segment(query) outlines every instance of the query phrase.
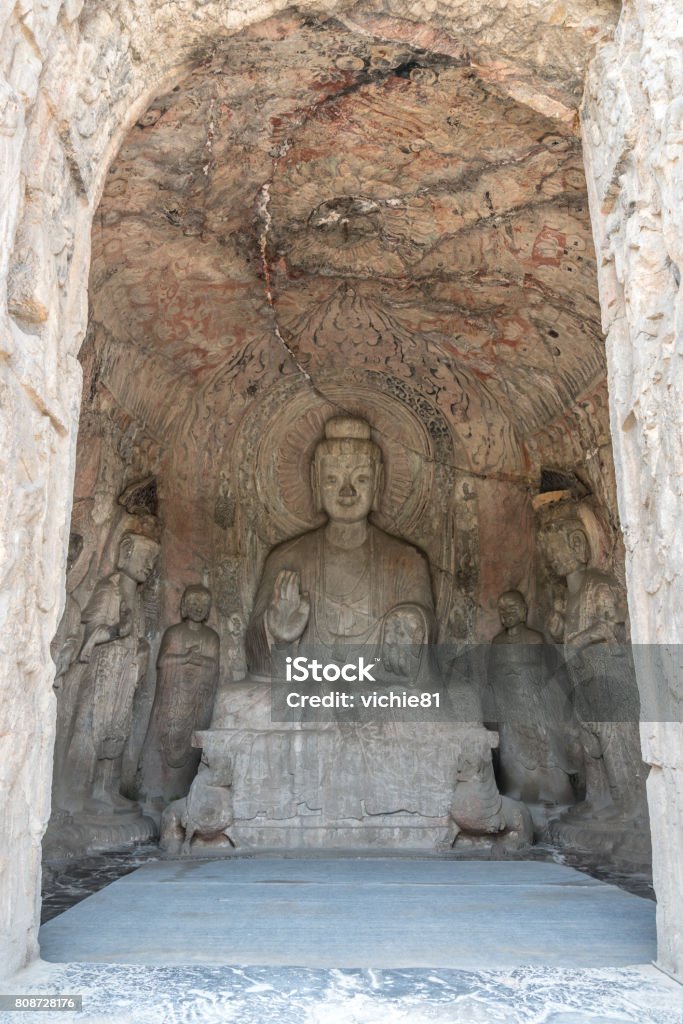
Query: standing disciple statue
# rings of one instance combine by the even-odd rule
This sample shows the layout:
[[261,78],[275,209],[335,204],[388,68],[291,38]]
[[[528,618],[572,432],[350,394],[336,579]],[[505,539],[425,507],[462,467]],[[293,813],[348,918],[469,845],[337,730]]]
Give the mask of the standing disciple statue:
[[571,719],[569,702],[556,677],[552,646],[546,644],[543,634],[527,626],[528,603],[518,590],[502,593],[498,601],[498,610],[503,630],[494,637],[489,658],[489,678],[493,691],[498,715],[500,782],[503,793],[532,805],[568,805],[576,800],[570,777],[580,772],[581,757]]
[[125,533],[119,543],[116,571],[98,582],[81,617],[86,630],[78,659],[83,668],[77,701],[77,710],[64,769],[65,778],[60,789],[70,809],[77,815],[119,815],[128,812],[139,814],[138,806],[120,794],[121,770],[124,749],[131,730],[134,694],[147,668],[149,645],[144,634],[143,586],[153,571],[160,547],[153,539],[138,534]]
[[211,609],[211,592],[203,585],[190,585],[183,592],[180,609],[182,621],[168,628],[164,634],[157,661],[157,677],[154,701],[141,759],[141,785],[151,810],[158,814],[168,802],[186,796],[200,762],[200,750],[192,747],[192,735],[195,730],[209,728],[219,676],[219,637],[215,630],[206,625]]

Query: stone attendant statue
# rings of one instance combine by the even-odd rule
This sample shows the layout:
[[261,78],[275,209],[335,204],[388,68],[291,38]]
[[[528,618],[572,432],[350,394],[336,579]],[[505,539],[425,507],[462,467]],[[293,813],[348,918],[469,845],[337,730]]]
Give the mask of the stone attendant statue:
[[554,638],[563,643],[573,694],[574,707],[581,726],[582,742],[585,748],[586,798],[568,813],[573,819],[599,816],[601,822],[611,819],[644,820],[646,816],[645,771],[640,752],[639,727],[639,700],[632,660],[620,634],[625,618],[617,582],[610,574],[589,566],[590,550],[589,542],[580,520],[571,506],[561,504],[547,514],[540,532],[541,545],[550,568],[567,583],[565,614],[556,611],[550,625]]
[[82,616],[85,632],[78,660],[83,667],[76,716],[65,767],[66,785],[61,787],[68,801],[68,808],[76,814],[95,815],[121,814],[128,811],[139,813],[136,804],[119,794],[123,751],[130,731],[133,702],[136,689],[146,670],[150,647],[144,635],[144,613],[141,588],[152,573],[160,546],[149,537],[125,532],[119,543],[116,571],[98,582]]
[[[389,638],[398,630],[389,629],[392,611],[407,603],[416,607],[430,627],[426,641],[433,640],[434,612],[429,570],[425,556],[409,543],[389,535],[368,521],[369,513],[378,506],[383,480],[382,450],[371,440],[369,424],[360,418],[334,417],[326,422],[324,439],[317,445],[312,466],[312,485],[316,508],[327,513],[327,524],[275,547],[267,559],[246,634],[247,663],[253,675],[270,673],[270,643],[300,643],[325,647],[331,659],[350,660],[350,648],[377,644],[383,632]],[[401,675],[399,655],[387,657]],[[404,612],[398,609],[395,614],[404,619]]]
[[502,593],[497,604],[503,630],[494,637],[489,658],[488,672],[498,714],[500,780],[503,793],[532,805],[568,805],[576,800],[570,776],[580,773],[582,758],[568,700],[557,679],[552,648],[541,633],[528,627],[526,623],[528,611],[525,598],[518,590]]
[[157,676],[155,696],[141,760],[141,784],[152,809],[159,814],[168,802],[185,796],[188,792],[200,761],[200,751],[190,745],[194,730],[208,728],[211,720],[219,673],[219,638],[217,633],[206,624],[211,608],[211,593],[205,586],[193,585],[185,588],[180,607],[182,621],[168,628],[164,634],[157,661]]

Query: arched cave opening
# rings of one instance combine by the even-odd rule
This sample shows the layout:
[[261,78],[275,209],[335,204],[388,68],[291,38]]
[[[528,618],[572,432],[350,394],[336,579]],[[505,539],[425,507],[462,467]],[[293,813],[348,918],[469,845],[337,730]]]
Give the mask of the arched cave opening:
[[[383,485],[370,519],[375,530],[420,549],[430,569],[434,645],[456,654],[439,662],[445,687],[462,684],[462,647],[470,651],[466,682],[484,702],[477,730],[459,720],[443,746],[488,765],[487,797],[532,805],[535,840],[584,849],[606,862],[644,865],[648,846],[641,761],[633,756],[634,723],[586,728],[589,715],[554,738],[547,683],[559,670],[545,656],[591,628],[590,648],[625,647],[628,633],[595,262],[580,142],[573,124],[514,99],[504,83],[480,76],[462,46],[421,48],[385,19],[381,34],[357,33],[335,21],[286,15],[268,20],[197,54],[193,69],[140,116],[111,166],[93,229],[89,330],[80,355],[84,373],[66,610],[53,646],[57,669],[58,719],[52,817],[44,848],[50,860],[134,845],[157,836],[165,807],[186,797],[200,758],[191,732],[228,723],[249,666],[248,630],[269,553],[281,542],[313,532],[324,522],[311,490],[310,464],[333,416],[365,420],[383,461]],[[364,848],[368,844],[495,855],[511,834],[518,853],[532,837],[516,817],[475,807],[454,813],[458,760],[439,768],[454,792],[419,780],[415,797],[395,731],[382,748],[401,778],[400,793],[373,790],[371,822],[363,821],[363,777],[345,781],[347,800],[316,801],[312,775],[284,794],[273,764],[290,776],[286,750],[236,767],[209,744],[196,835],[188,825],[187,803],[168,817],[171,852],[198,856],[267,845]],[[544,656],[503,668],[521,728],[505,727],[491,667],[492,640],[521,624],[523,649],[543,646]],[[236,784],[265,765],[287,827],[235,817]],[[566,803],[580,807],[591,791],[605,798],[595,812],[552,829]],[[566,571],[547,552],[570,535],[579,557]],[[577,681],[570,672],[562,678],[571,718]],[[523,612],[507,627],[502,596]],[[420,750],[428,762],[435,745],[423,731]],[[389,816],[406,812],[412,823],[389,824]],[[429,807],[416,827],[425,790]],[[409,587],[400,603],[416,603]]]

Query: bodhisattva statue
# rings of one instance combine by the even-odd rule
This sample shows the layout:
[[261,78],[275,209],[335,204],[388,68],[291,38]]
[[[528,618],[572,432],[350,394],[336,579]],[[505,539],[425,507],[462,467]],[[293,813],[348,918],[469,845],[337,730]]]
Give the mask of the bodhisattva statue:
[[504,794],[533,805],[565,805],[576,802],[571,777],[580,774],[582,759],[575,728],[572,723],[568,699],[557,679],[551,645],[546,644],[543,634],[526,626],[528,608],[524,596],[516,589],[502,594],[498,601],[498,612],[503,630],[494,637],[489,659],[489,678],[493,691],[498,715],[500,783]]
[[[368,520],[371,510],[377,510],[383,482],[382,450],[371,440],[369,424],[360,418],[334,417],[326,422],[324,439],[317,445],[312,466],[312,486],[316,509],[325,512],[329,520],[324,526],[277,546],[267,559],[246,634],[247,662],[252,675],[270,674],[270,644],[296,642],[328,648],[330,658],[344,661],[350,656],[350,648],[376,644],[384,631],[386,650],[391,663],[392,636],[402,627],[391,628],[392,611],[402,619],[406,617],[400,606],[410,605],[429,625],[428,643],[434,636],[434,610],[429,571],[425,556],[409,543],[389,535]],[[394,662],[400,675],[400,656],[395,652]]]
[[609,819],[646,820],[645,767],[642,762],[639,734],[639,699],[632,662],[622,634],[625,615],[616,579],[610,574],[589,566],[590,544],[581,522],[573,508],[560,505],[547,513],[539,533],[540,541],[548,565],[556,575],[567,580],[566,604],[563,615],[556,610],[550,624],[551,636],[564,644],[567,669],[573,688],[574,709],[581,726],[581,738],[585,751],[586,798],[567,814],[572,819],[599,817],[601,822]]
[[133,701],[136,689],[146,670],[150,646],[145,638],[142,588],[153,570],[160,546],[149,537],[125,532],[119,543],[116,571],[98,582],[82,616],[86,634],[77,659],[83,668],[77,701],[77,710],[64,769],[66,777],[60,788],[69,810],[75,814],[96,815],[118,814],[137,810],[137,805],[120,794],[121,767],[124,749],[131,729]]
[[193,732],[197,729],[206,729],[210,724],[218,680],[220,640],[216,631],[206,625],[211,609],[211,592],[201,584],[186,587],[182,597],[180,610],[182,621],[165,630],[158,655],[156,688],[150,720],[141,759],[141,784],[148,800],[159,813],[168,802],[185,796],[188,792],[200,761],[200,750],[191,746]]

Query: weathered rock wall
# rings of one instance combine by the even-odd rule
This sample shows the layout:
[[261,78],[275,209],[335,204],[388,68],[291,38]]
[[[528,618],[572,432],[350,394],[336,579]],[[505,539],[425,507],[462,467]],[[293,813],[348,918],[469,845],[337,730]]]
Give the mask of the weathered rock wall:
[[683,642],[683,414],[683,297],[680,286],[683,263],[683,30],[680,4],[663,0],[642,0],[627,4],[613,44],[603,47],[589,71],[583,114],[584,148],[599,271],[600,296],[607,341],[612,432],[621,519],[624,531],[630,616],[634,644],[653,645],[652,657],[643,660],[656,674],[662,694],[671,694],[671,707],[660,717],[679,720],[645,723],[640,729],[645,759],[652,765],[648,785],[658,909],[659,964],[683,978],[683,753],[681,649]]
[[[45,159],[39,148],[41,130],[34,130],[40,99],[40,75],[48,59],[50,39],[62,5],[55,2],[31,9],[30,3],[6,12],[0,24],[0,328],[2,399],[0,406],[2,489],[0,500],[0,588],[3,618],[0,718],[0,915],[4,926],[0,941],[0,972],[11,971],[36,955],[40,902],[40,845],[49,805],[55,706],[49,644],[58,619],[69,517],[80,384],[76,336],[84,321],[87,299],[80,289],[71,289],[69,302],[57,275],[69,272],[62,257],[74,225],[77,200],[63,151]],[[66,235],[54,230],[54,209],[48,223],[41,223],[39,208],[62,202]],[[21,267],[12,259],[15,248],[31,232],[35,245]],[[8,271],[11,267],[11,294],[24,296],[23,317],[16,319],[17,305],[8,299]],[[34,173],[36,192],[27,197],[27,174]],[[41,281],[38,291],[29,290],[28,280]]]

